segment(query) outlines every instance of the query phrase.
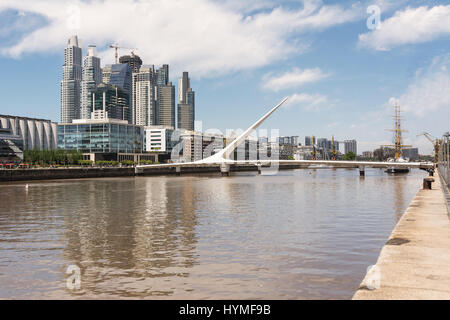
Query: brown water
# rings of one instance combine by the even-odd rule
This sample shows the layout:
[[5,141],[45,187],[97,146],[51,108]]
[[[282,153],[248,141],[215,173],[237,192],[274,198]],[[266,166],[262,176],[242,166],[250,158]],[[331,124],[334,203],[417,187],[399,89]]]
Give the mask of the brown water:
[[[237,175],[227,178],[211,175],[170,177],[112,178],[35,182],[0,184],[0,298],[129,298],[256,299],[265,298],[284,299],[351,298],[363,277],[368,266],[376,262],[379,252],[399,218],[419,188],[424,172],[414,171],[406,175],[389,175],[378,169],[367,169],[365,178],[360,178],[357,170],[285,170],[275,176]],[[81,289],[73,291],[66,287],[66,269],[70,264],[81,267]]]

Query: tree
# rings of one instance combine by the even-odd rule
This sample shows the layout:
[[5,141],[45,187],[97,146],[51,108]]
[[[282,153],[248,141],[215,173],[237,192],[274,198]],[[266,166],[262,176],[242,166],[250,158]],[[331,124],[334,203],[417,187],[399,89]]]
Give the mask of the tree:
[[344,155],[344,160],[355,160],[356,158],[356,154],[354,152],[350,151],[348,152]]

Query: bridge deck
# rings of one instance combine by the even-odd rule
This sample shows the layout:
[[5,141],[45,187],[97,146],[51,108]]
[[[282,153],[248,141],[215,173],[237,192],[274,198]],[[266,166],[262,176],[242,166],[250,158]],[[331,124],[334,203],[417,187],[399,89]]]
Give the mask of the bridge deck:
[[450,222],[445,199],[438,176],[436,176],[431,190],[419,190],[415,197],[391,234],[389,242],[383,247],[376,265],[381,275],[379,289],[371,290],[366,289],[373,276],[366,276],[353,298],[358,300],[365,299],[450,299]]

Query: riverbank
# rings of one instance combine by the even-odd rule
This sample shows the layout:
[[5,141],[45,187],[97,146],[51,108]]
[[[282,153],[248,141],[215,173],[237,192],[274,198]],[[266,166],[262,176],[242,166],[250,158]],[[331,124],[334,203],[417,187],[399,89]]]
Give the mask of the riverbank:
[[[36,180],[72,179],[91,178],[118,177],[129,177],[141,175],[171,175],[209,173],[216,173],[220,174],[220,167],[184,167],[178,172],[175,167],[154,167],[148,166],[140,173],[136,173],[135,167],[89,167],[53,168],[31,169],[26,169],[0,170],[0,182],[4,182]],[[251,165],[245,166],[230,166],[230,172],[254,171],[258,171],[258,167]],[[283,170],[305,168],[305,166],[297,165],[280,165],[278,169]]]
[[[382,249],[375,267],[364,279],[353,297],[354,300],[393,299],[450,299],[450,222],[446,199],[441,185],[441,181],[437,175],[430,191],[420,189],[399,221],[385,245]],[[368,290],[375,287],[379,289]],[[376,285],[379,280],[379,287]]]

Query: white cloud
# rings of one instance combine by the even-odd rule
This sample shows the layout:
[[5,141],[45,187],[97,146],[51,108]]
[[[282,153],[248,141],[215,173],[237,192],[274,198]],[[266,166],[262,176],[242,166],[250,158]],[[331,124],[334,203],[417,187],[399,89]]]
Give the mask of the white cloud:
[[[259,0],[253,5],[240,5],[235,1],[192,0],[188,1],[172,0],[156,1],[134,0],[112,0],[106,1],[94,0],[81,2],[53,0],[1,0],[0,11],[11,9],[41,15],[48,23],[30,32],[23,33],[13,45],[2,48],[1,52],[5,55],[17,57],[27,53],[40,52],[54,52],[62,49],[67,42],[67,38],[73,34],[78,34],[85,45],[96,44],[105,63],[111,63],[114,55],[107,45],[115,42],[124,47],[138,47],[137,53],[148,64],[169,63],[173,69],[178,71],[189,70],[193,76],[213,76],[238,70],[263,66],[287,57],[302,50],[304,45],[298,38],[291,39],[306,31],[324,29],[360,18],[361,9],[354,7],[346,8],[336,5],[324,5],[316,1],[305,1],[300,9],[286,9],[275,2],[269,9],[270,1]],[[75,3],[81,14],[79,28],[75,28],[73,7]]]
[[330,75],[321,71],[320,68],[306,69],[302,70],[298,68],[294,68],[293,70],[285,73],[281,75],[272,77],[272,74],[266,74],[263,78],[263,87],[270,90],[277,91],[294,87],[298,87],[307,83],[314,82],[321,80],[329,76]]
[[288,108],[292,106],[299,105],[303,106],[305,110],[312,111],[318,111],[320,107],[325,105],[328,101],[328,99],[326,96],[318,94],[313,94],[302,93],[298,94],[294,94],[289,97],[286,106]]
[[414,80],[408,87],[405,93],[401,95],[398,100],[404,111],[411,113],[418,117],[433,115],[438,115],[440,112],[450,110],[450,55],[436,58],[428,68],[417,72]]
[[359,41],[360,45],[377,50],[389,50],[394,47],[407,44],[423,43],[437,38],[444,35],[450,35],[450,5],[441,5],[432,7],[424,6],[416,8],[409,7],[401,11],[397,11],[393,16],[381,22],[379,29],[363,34],[359,35]]

